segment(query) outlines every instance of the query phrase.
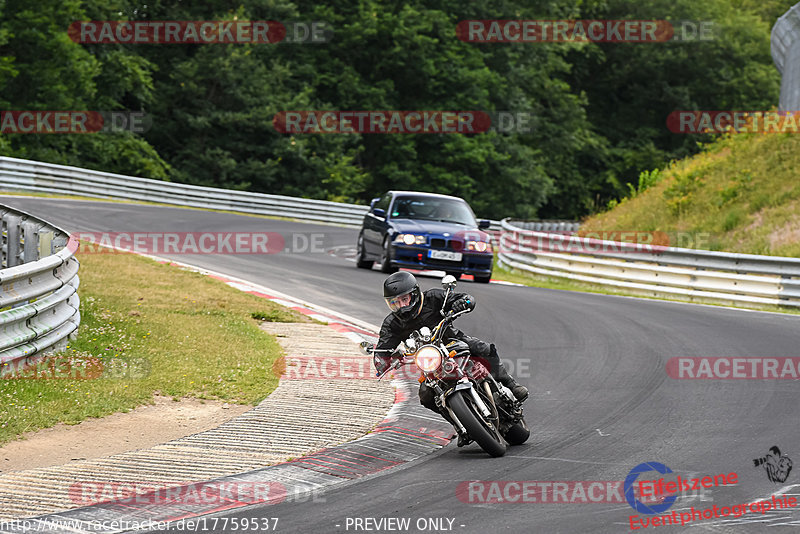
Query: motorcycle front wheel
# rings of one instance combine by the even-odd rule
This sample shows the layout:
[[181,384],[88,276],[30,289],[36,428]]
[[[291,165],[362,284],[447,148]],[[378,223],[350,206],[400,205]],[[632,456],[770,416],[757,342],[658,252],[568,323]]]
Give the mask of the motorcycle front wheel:
[[506,451],[506,444],[504,439],[494,427],[490,423],[486,422],[478,409],[474,405],[472,398],[467,394],[462,391],[458,391],[447,399],[447,404],[467,431],[469,437],[475,441],[483,450],[493,457],[500,457],[504,455]]

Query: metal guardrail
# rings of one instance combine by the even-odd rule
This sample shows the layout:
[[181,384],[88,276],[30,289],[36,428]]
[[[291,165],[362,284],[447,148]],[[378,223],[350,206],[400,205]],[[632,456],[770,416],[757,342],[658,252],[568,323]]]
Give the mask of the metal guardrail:
[[[332,223],[358,228],[369,208],[363,205],[352,204],[190,185],[102,172],[79,168],[0,156],[0,188],[6,191],[16,191],[74,195],[96,198],[154,202],[172,205],[230,211],[251,214],[284,217],[312,222]],[[500,221],[491,221],[490,231],[500,232]]]
[[66,194],[99,198],[155,202],[182,206],[232,211],[254,214],[285,217],[309,221],[328,222],[349,225],[360,225],[364,215],[369,210],[366,206],[259,193],[190,185],[102,172],[85,169],[6,157],[0,157],[0,185],[5,190]]
[[498,258],[501,265],[540,275],[569,279],[630,290],[655,296],[677,296],[730,302],[800,307],[800,259],[709,251],[609,241],[531,231],[505,218],[501,223],[502,228]]
[[[519,227],[527,230],[548,233],[571,234],[579,230],[581,223],[575,221],[557,220],[539,220],[537,221],[515,221],[515,224]],[[498,230],[502,230],[501,221],[498,221]]]
[[0,377],[9,375],[33,363],[47,353],[64,349],[69,336],[76,331],[80,323],[79,300],[77,293],[79,282],[78,272],[79,264],[69,246],[69,235],[63,230],[19,210],[0,205],[0,223],[2,227],[2,242],[0,272]]

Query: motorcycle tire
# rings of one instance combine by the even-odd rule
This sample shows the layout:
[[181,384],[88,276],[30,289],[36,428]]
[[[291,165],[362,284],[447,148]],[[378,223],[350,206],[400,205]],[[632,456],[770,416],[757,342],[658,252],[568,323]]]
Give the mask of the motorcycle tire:
[[508,429],[504,436],[509,445],[520,445],[526,442],[530,435],[530,431],[526,423],[524,418],[523,418]]
[[487,426],[482,417],[476,411],[471,400],[463,392],[459,391],[448,398],[447,403],[450,408],[455,414],[468,433],[470,438],[476,442],[483,450],[493,457],[500,457],[504,455],[506,451],[506,443],[496,430],[492,430]]

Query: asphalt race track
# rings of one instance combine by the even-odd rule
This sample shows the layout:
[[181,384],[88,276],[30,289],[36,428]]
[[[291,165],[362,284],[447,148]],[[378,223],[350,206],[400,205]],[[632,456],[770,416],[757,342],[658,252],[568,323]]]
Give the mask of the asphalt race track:
[[[430,457],[346,485],[309,501],[248,508],[214,517],[279,518],[276,532],[539,532],[548,533],[631,532],[629,517],[636,513],[626,501],[585,503],[517,502],[493,503],[469,502],[469,493],[456,491],[465,481],[621,481],[641,462],[661,462],[683,478],[737,473],[738,484],[682,496],[669,512],[744,504],[779,493],[797,494],[794,484],[800,484],[800,468],[791,472],[786,482],[771,483],[763,467],[755,467],[753,459],[764,456],[774,444],[795,461],[800,460],[800,426],[796,415],[799,383],[794,380],[675,380],[665,370],[668,359],[679,356],[728,357],[800,357],[800,317],[635,299],[463,281],[458,289],[477,296],[477,310],[457,323],[461,329],[497,344],[501,356],[513,363],[513,372],[532,392],[525,414],[533,432],[530,441],[493,460],[473,445],[460,450],[452,444]],[[193,210],[128,204],[10,197],[0,201],[31,213],[72,231],[112,231],[189,232],[266,231],[284,234],[319,235],[326,251],[251,255],[160,255],[255,282],[378,325],[388,311],[381,297],[382,272],[356,269],[352,256],[358,230]],[[644,531],[797,532],[800,519],[792,508],[774,513],[749,512],[739,518],[704,519],[682,526],[652,526]],[[472,495],[476,501],[492,494],[488,483]],[[421,278],[423,288],[438,286],[438,277]],[[206,531],[234,532],[219,521]],[[408,528],[398,521],[376,523],[381,518],[409,519]],[[508,498],[520,497],[520,493],[505,485]]]

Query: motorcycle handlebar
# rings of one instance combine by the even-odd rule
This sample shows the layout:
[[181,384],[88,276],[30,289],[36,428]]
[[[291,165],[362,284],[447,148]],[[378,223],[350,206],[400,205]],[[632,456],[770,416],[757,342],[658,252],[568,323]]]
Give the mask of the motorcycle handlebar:
[[[398,368],[405,363],[405,354],[399,350],[400,346],[394,349],[375,349],[374,345],[362,342],[361,346],[363,351],[368,354],[374,354],[379,352],[386,353],[391,353],[394,360],[392,364],[382,373],[376,373],[376,377],[381,378],[389,372]],[[435,331],[439,332],[445,323],[451,322],[456,318],[472,310],[463,310],[459,312],[448,312],[436,328]],[[401,342],[401,346],[404,346],[404,342]]]
[[455,313],[451,311],[445,316],[446,320],[448,318],[453,319],[457,317],[466,313],[470,312],[471,310],[466,309],[459,312],[455,312]]

